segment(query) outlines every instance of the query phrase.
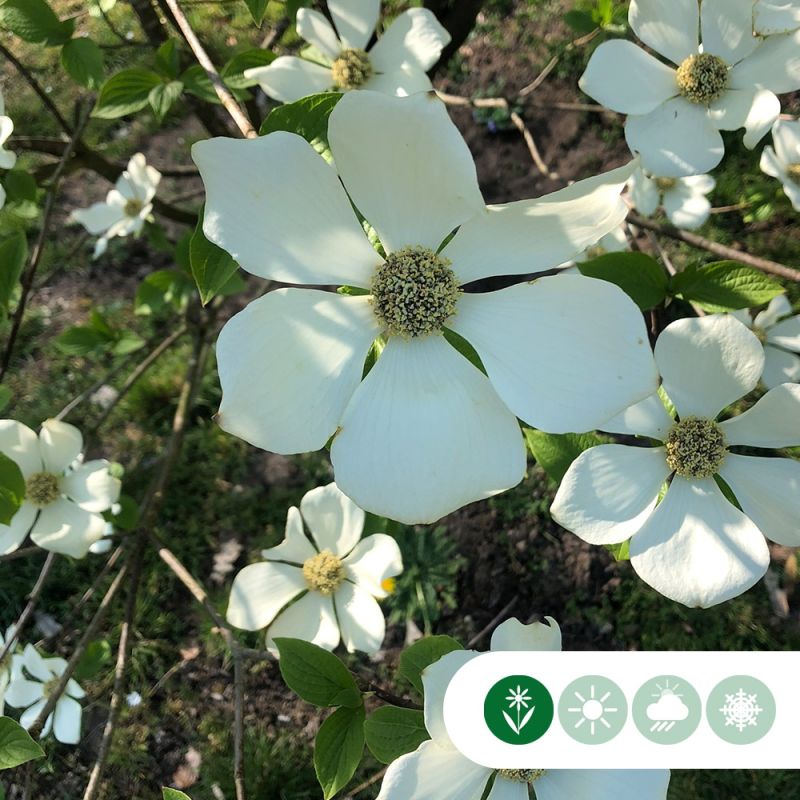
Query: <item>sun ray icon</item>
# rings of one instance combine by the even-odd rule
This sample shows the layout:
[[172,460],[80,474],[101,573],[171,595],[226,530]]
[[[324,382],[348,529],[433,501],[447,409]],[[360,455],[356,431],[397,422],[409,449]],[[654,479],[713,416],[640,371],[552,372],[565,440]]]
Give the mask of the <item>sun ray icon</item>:
[[608,730],[612,727],[607,716],[619,713],[620,709],[615,705],[606,704],[611,696],[611,691],[600,692],[595,684],[591,683],[587,693],[583,694],[576,690],[572,693],[580,705],[567,707],[567,712],[579,715],[572,728],[577,730],[588,724],[590,736],[594,737],[599,727]]

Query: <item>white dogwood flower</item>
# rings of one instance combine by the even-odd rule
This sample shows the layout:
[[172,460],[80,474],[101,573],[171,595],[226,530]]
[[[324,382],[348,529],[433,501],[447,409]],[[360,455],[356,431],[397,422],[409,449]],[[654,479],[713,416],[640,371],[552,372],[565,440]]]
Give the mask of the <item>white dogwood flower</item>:
[[345,91],[361,88],[401,97],[432,89],[426,73],[437,61],[451,37],[428,8],[411,8],[399,15],[369,51],[366,50],[377,24],[380,11],[380,0],[328,0],[327,6],[335,25],[336,31],[320,12],[303,7],[297,11],[297,33],[317,51],[308,57],[280,56],[268,65],[245,70],[244,76],[257,81],[266,94],[282,102],[292,102],[305,96],[330,90]]
[[[20,725],[27,730],[31,727],[44,708],[48,699],[57,686],[67,666],[67,661],[59,657],[43,658],[33,646],[28,643],[22,654],[13,656],[12,678],[6,694],[6,701],[11,706],[25,709],[20,718]],[[52,729],[56,739],[64,744],[77,744],[80,740],[82,706],[78,701],[86,695],[76,680],[70,678],[63,693],[57,701],[53,713],[49,715],[42,729],[40,737],[46,736]]]
[[[193,154],[207,189],[204,230],[209,239],[228,251],[248,272],[277,281],[318,286],[341,284],[359,287],[351,296],[305,288],[280,288],[253,302],[225,325],[216,347],[223,398],[218,421],[224,429],[264,449],[286,454],[320,449],[333,437],[331,456],[338,486],[363,509],[406,523],[430,522],[468,503],[501,492],[522,480],[527,460],[516,416],[551,433],[590,430],[658,387],[641,313],[627,295],[608,282],[577,276],[551,276],[486,293],[462,288],[491,276],[535,274],[563,263],[621,224],[628,209],[619,195],[633,165],[580,182],[544,198],[487,207],[482,199],[471,154],[439,99],[425,93],[400,99],[368,91],[344,94],[329,118],[329,138],[336,170],[300,137],[283,131],[248,141],[220,138],[195,144]],[[481,358],[484,372],[455,348],[461,339],[468,341]],[[376,253],[352,206],[367,218],[383,249]],[[364,378],[365,360],[371,349],[377,360]]]
[[[385,633],[385,619],[377,599],[385,598],[393,587],[393,578],[403,570],[399,546],[391,536],[379,533],[361,539],[365,521],[365,513],[331,483],[304,494],[299,508],[291,507],[288,513],[284,540],[278,546],[262,551],[265,561],[247,566],[234,578],[227,613],[227,620],[236,627],[255,631],[267,627],[267,647],[277,655],[274,639],[281,637],[300,638],[329,650],[335,649],[341,640],[349,652],[360,651],[374,655],[381,646]],[[305,535],[304,522],[311,536]]]
[[698,175],[680,178],[650,176],[642,170],[637,170],[628,183],[629,192],[628,196],[638,212],[647,216],[653,215],[659,207],[663,208],[670,222],[678,228],[693,230],[704,224],[710,215],[711,204],[706,195],[715,189],[716,181],[709,175]]
[[80,463],[83,441],[80,431],[72,425],[52,419],[43,422],[39,435],[23,424],[13,420],[0,420],[0,451],[18,465],[26,482],[26,498],[8,525],[0,525],[0,554],[7,554],[17,549],[29,532],[34,543],[45,549],[77,558],[85,557],[91,545],[102,537],[107,526],[101,513],[107,510],[119,499],[121,482],[110,474],[108,460],[96,460]]
[[779,119],[772,128],[772,135],[774,147],[768,145],[763,149],[760,164],[761,170],[768,175],[777,179],[782,183],[784,192],[796,211],[800,211],[800,120],[784,121]]
[[[13,653],[17,645],[15,644],[10,650],[8,654],[0,661],[0,716],[4,714],[5,698],[6,691],[11,679]],[[5,636],[0,631],[0,651],[2,651],[13,634],[14,626],[9,626],[5,632]]]
[[732,312],[735,317],[752,329],[764,347],[765,363],[761,381],[769,390],[784,383],[800,381],[800,315],[792,315],[792,307],[787,297],[782,294],[773,299],[764,310],[752,317],[747,310]]
[[800,28],[800,0],[756,0],[754,7],[754,30],[756,34],[761,36],[792,31]]
[[632,151],[641,154],[643,168],[652,174],[668,178],[704,174],[720,163],[725,151],[720,131],[745,128],[744,143],[751,150],[763,137],[780,114],[780,103],[776,95],[800,89],[800,32],[760,38],[753,34],[753,0],[648,0],[630,0],[629,23],[643,44],[672,63],[667,65],[632,42],[621,40],[606,41],[596,49],[580,82],[582,90],[607,107],[626,115],[625,136]]
[[[5,113],[4,98],[0,90],[0,169],[11,169],[16,165],[17,155],[13,152],[5,149],[5,143],[12,134],[14,126],[13,121]],[[0,210],[4,207],[6,200],[6,192],[2,185],[0,185]]]
[[[800,547],[800,462],[789,458],[739,454],[732,447],[773,449],[800,445],[800,384],[783,384],[769,391],[748,412],[718,422],[720,412],[755,388],[764,367],[764,351],[756,336],[730,314],[674,321],[659,335],[654,354],[663,379],[663,389],[677,411],[678,421],[671,418],[657,394],[636,405],[603,427],[609,432],[643,436],[663,443],[656,447],[609,444],[587,449],[573,462],[563,479],[551,509],[554,520],[591,544],[606,545],[630,541],[631,564],[640,577],[661,593],[688,606],[709,607],[742,594],[763,576],[770,562],[766,538],[789,547]],[[715,478],[725,481],[742,510],[729,500]],[[664,484],[671,479],[661,500]]]
[[[482,800],[493,776],[494,782],[486,800],[529,800],[531,790],[537,800],[665,800],[670,778],[669,770],[611,770],[491,769],[474,763],[456,749],[447,732],[444,722],[444,696],[450,682],[459,668],[481,654],[471,650],[457,650],[446,655],[422,671],[425,726],[431,737],[414,751],[398,758],[389,765],[377,800]],[[556,651],[561,649],[561,635],[557,622],[548,616],[548,624],[540,623],[525,625],[514,619],[507,620],[496,629],[491,639],[491,651]]]
[[138,152],[130,160],[127,168],[116,182],[115,188],[109,191],[104,202],[98,202],[85,209],[79,209],[72,212],[70,219],[83,225],[91,235],[102,234],[96,242],[93,257],[97,258],[105,252],[110,239],[117,236],[122,237],[139,234],[152,211],[152,202],[161,178],[160,172],[152,166],[148,166],[144,155]]

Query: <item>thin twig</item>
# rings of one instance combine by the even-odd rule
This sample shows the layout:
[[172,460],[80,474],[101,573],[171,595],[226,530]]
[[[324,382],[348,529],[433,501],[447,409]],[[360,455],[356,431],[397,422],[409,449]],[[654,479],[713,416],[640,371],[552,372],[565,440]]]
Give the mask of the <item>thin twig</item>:
[[66,404],[52,419],[63,420],[77,407],[83,402],[90,397],[101,387],[105,385],[124,369],[127,364],[132,360],[132,353],[117,364],[100,378],[94,382]]
[[279,41],[290,26],[290,20],[287,13],[287,15],[280,19],[276,25],[265,36],[260,44],[261,49],[269,50]]
[[553,179],[558,179],[559,175],[555,172],[551,172],[543,160],[532,133],[518,113],[514,111],[510,111],[510,118],[512,122],[522,135],[527,146],[532,159],[539,172],[546,177]]
[[344,800],[351,800],[382,779],[385,775],[388,769],[388,764],[372,776],[348,792]]
[[31,547],[22,548],[0,556],[0,563],[27,557],[43,551],[37,546],[29,546]]
[[577,47],[582,46],[590,42],[601,33],[601,28],[597,27],[592,31],[568,43],[560,52],[553,56],[548,63],[534,80],[519,91],[518,96],[524,97],[532,93],[542,84],[559,62],[564,55]]
[[515,606],[519,599],[519,595],[515,595],[488,624],[471,638],[467,644],[467,649],[471,649],[476,645],[501,622],[503,621],[506,616]]

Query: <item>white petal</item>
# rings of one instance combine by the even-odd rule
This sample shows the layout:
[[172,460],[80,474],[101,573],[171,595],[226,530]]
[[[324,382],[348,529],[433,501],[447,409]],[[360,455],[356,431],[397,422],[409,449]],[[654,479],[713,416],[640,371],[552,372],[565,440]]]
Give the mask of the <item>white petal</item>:
[[705,175],[688,176],[678,180],[678,185],[683,187],[692,193],[706,195],[713,191],[716,186],[716,181],[711,175],[703,174]]
[[95,235],[102,233],[116,223],[123,219],[124,213],[119,207],[112,206],[105,202],[98,202],[85,209],[77,209],[73,211],[70,217],[73,221],[80,223],[90,234]]
[[763,347],[753,333],[736,319],[727,315],[711,315],[701,318],[684,318],[672,323],[660,334],[655,347],[655,358],[662,376],[664,389],[681,417],[696,416],[714,418],[722,409],[745,395],[755,387],[763,369],[764,359]]
[[800,527],[798,523],[800,516],[800,462],[787,458],[768,458],[737,455],[728,455],[719,473],[733,491],[743,511],[758,527],[764,536],[773,541],[789,547],[800,547]]
[[70,500],[60,499],[41,510],[31,532],[31,538],[34,543],[47,550],[77,558],[84,558],[92,544],[102,538],[106,529],[106,522],[100,515],[84,510]]
[[630,541],[631,564],[642,579],[662,594],[687,606],[707,608],[737,596],[751,587],[763,576],[769,564],[769,549],[763,535],[750,519],[727,500],[712,478],[691,481],[675,476],[665,497],[642,528]]
[[5,205],[7,195],[5,189],[0,184],[0,209],[2,209]]
[[343,48],[341,43],[334,30],[324,15],[317,11],[307,8],[300,8],[296,15],[298,35],[310,44],[314,45],[317,49],[331,60],[335,60]]
[[638,436],[646,436],[660,441],[664,440],[668,432],[674,424],[672,417],[668,414],[658,393],[656,392],[643,400],[629,407],[619,414],[602,424],[602,430],[607,432]]
[[352,397],[330,451],[338,486],[365,510],[409,524],[434,521],[468,503],[489,497],[517,484],[524,475],[526,458],[517,420],[503,404],[484,375],[438,335],[404,341],[392,336],[374,367]]
[[790,34],[766,37],[755,51],[731,70],[729,75],[731,87],[745,89],[756,87],[767,89],[777,94],[794,91],[800,88],[800,30]]
[[377,800],[480,800],[491,775],[492,771],[469,760],[457,750],[438,746],[435,742],[425,741],[413,752],[404,755],[392,762],[385,774]]
[[529,789],[527,784],[517,781],[513,781],[502,778],[499,773],[486,800],[529,800]]
[[[765,309],[757,314],[754,321],[754,325],[763,329],[767,329],[773,327],[781,318],[791,314],[792,308],[790,302],[785,294],[780,294],[771,300]],[[800,346],[800,325],[798,325],[798,346]]]
[[277,560],[295,562],[301,564],[318,553],[309,540],[304,531],[303,521],[299,509],[293,506],[288,509],[287,520],[285,528],[285,538],[279,545],[262,551],[262,557],[269,560]]
[[689,230],[697,229],[705,223],[710,215],[711,203],[705,196],[683,194],[677,191],[664,193],[663,206],[669,219],[676,227]]
[[611,770],[576,769],[572,770],[548,770],[534,785],[535,800],[600,800],[666,800],[670,779],[670,770],[645,770],[641,769],[621,770]]
[[792,206],[795,210],[800,211],[800,186],[793,181],[788,181],[783,184],[783,191]]
[[701,24],[703,52],[719,56],[729,65],[736,64],[754,51],[760,42],[753,34],[753,0],[701,0]]
[[284,637],[301,639],[312,643],[324,649],[333,651],[339,643],[340,635],[336,620],[332,599],[316,592],[310,591],[295,603],[278,615],[267,631],[267,648],[277,657],[278,650],[273,639]]
[[742,414],[720,423],[729,445],[745,445],[754,447],[773,448],[800,446],[800,385],[787,383],[770,390],[750,409]]
[[257,81],[261,89],[270,97],[284,103],[290,103],[312,94],[322,93],[331,89],[334,84],[331,69],[296,56],[280,56],[268,65],[244,70],[244,77]]
[[784,383],[800,381],[800,356],[794,354],[775,347],[765,346],[765,366],[761,378],[762,383],[769,389],[775,388]]
[[795,0],[780,0],[773,2],[766,0],[756,0],[754,12],[754,26],[757,33],[761,35],[781,33],[800,28],[800,4]]
[[286,604],[308,588],[299,567],[269,561],[248,565],[236,575],[232,586],[226,617],[229,623],[235,627],[247,630],[260,630],[270,623]]
[[389,594],[383,585],[386,580],[400,574],[403,568],[401,552],[395,539],[386,534],[378,533],[367,537],[358,543],[344,561],[348,577],[375,597],[384,598]]
[[389,72],[401,65],[406,64],[427,71],[438,61],[443,49],[451,40],[450,34],[445,30],[430,10],[422,8],[411,8],[398,16],[370,51],[370,58],[376,70]]
[[18,464],[24,478],[42,470],[43,466],[40,454],[38,438],[35,432],[23,424],[14,420],[4,419],[0,421],[0,452]]
[[346,580],[335,593],[334,601],[341,631],[342,641],[348,652],[360,651],[374,656],[381,647],[385,634],[385,619],[379,604],[369,592]]
[[572,259],[605,234],[618,228],[627,215],[628,208],[621,196],[622,189],[636,167],[636,161],[625,166],[586,180],[577,182],[562,190],[538,199],[484,207],[479,213],[463,223],[457,233],[444,249],[442,254],[452,261],[453,268],[462,284],[495,275],[527,274],[550,269]]
[[668,101],[649,114],[629,117],[625,124],[625,137],[632,151],[641,155],[643,168],[653,174],[666,177],[679,177],[707,172],[718,165],[724,154],[724,146],[720,133],[709,118],[706,107],[678,97]]
[[154,195],[161,178],[161,174],[153,167],[147,165],[145,156],[141,153],[136,153],[130,159],[124,175],[128,178],[135,188],[137,198],[147,203]]
[[16,677],[12,679],[10,684],[6,691],[5,700],[10,706],[17,708],[25,708],[35,703],[43,697],[44,684],[38,681],[32,681],[22,677]]
[[61,474],[78,458],[83,448],[83,438],[81,433],[75,426],[53,419],[43,421],[39,437],[39,444],[44,468],[52,473]]
[[559,275],[493,292],[463,295],[451,327],[470,342],[481,358],[494,388],[509,408],[527,424],[552,433],[592,430],[626,407],[647,396],[657,389],[657,376],[641,313],[632,300],[613,284],[581,276]]
[[[67,683],[65,693],[69,696],[76,699],[80,699],[85,697],[86,693],[74,679],[70,678]],[[58,674],[63,674],[63,669],[62,671]]]
[[776,152],[780,160],[787,164],[800,161],[800,120],[786,121],[788,120],[780,120],[775,123],[772,134]]
[[661,193],[657,185],[655,180],[645,175],[643,171],[638,169],[631,178],[628,184],[629,192],[629,197],[635,208],[639,213],[648,216],[653,214],[659,206]]
[[404,65],[389,71],[374,74],[364,85],[363,89],[377,92],[392,96],[406,97],[419,92],[429,92],[432,88],[432,84],[426,73],[417,67]]
[[327,5],[342,43],[347,48],[365,50],[377,24],[380,12],[380,0],[328,0]]
[[319,550],[327,550],[340,557],[346,556],[355,546],[359,540],[363,531],[365,514],[349,497],[342,493],[334,482],[324,486],[315,488],[305,494],[300,503],[301,514]]
[[339,173],[355,205],[373,226],[388,251],[416,245],[436,249],[453,230],[484,207],[471,154],[441,100],[427,93],[405,98],[389,97],[375,92],[359,91],[346,94],[331,113],[329,124],[329,141]]
[[655,508],[660,490],[670,473],[663,448],[632,447],[624,445],[609,444],[593,447],[583,452],[570,466],[561,483],[551,509],[551,516],[562,526],[592,544],[613,544],[623,542],[638,532]]
[[[27,709],[20,717],[19,723],[26,730],[30,729],[43,710],[47,701],[44,697]],[[48,723],[42,731],[40,738],[44,737],[48,733],[48,728],[52,723],[52,714],[48,719]]]
[[33,676],[44,683],[48,682],[54,675],[47,662],[33,645],[27,644],[24,649],[22,659],[25,669]]
[[198,142],[191,151],[204,182],[207,195],[204,222],[205,236],[228,252],[244,269],[258,276],[291,283],[314,284],[348,283],[366,287],[380,259],[371,246],[334,171],[305,140],[294,134],[279,131],[263,137],[247,140],[219,138]]
[[108,245],[108,238],[104,236],[99,238],[96,242],[95,245],[92,258],[96,259],[103,255],[107,251]]
[[457,671],[464,665],[479,655],[475,650],[456,650],[446,654],[423,670],[422,675],[425,725],[434,742],[441,747],[453,747],[452,743],[448,735],[444,720],[444,697],[450,682]]
[[545,617],[546,623],[538,622],[525,625],[515,618],[508,619],[499,625],[492,634],[490,649],[494,651],[560,651],[562,647],[562,638],[560,628],[556,620],[549,616]]
[[361,380],[364,362],[371,343],[379,334],[376,318],[366,296],[350,297],[308,289],[278,289],[251,303],[224,326],[217,343],[217,358],[223,397],[218,422],[223,429],[261,448],[280,453],[298,453],[322,448],[336,430],[346,406]]
[[33,525],[38,509],[29,503],[24,501],[11,520],[9,525],[0,525],[0,555],[6,555],[16,550],[24,540]]
[[629,22],[636,35],[646,44],[660,54],[679,64],[690,55],[697,53],[699,33],[699,16],[697,0],[631,0],[629,11]]
[[752,150],[769,131],[780,114],[780,101],[771,91],[763,89],[734,89],[727,92],[709,107],[709,117],[720,130],[735,130],[744,126],[745,132],[743,139],[745,146]]
[[57,702],[54,713],[54,723],[53,730],[56,739],[65,744],[77,744],[80,740],[81,717],[82,709],[78,701],[64,694]]
[[621,39],[614,39],[603,43],[593,52],[586,70],[578,82],[581,90],[601,104],[615,111],[626,114],[645,114],[655,110],[658,106],[679,93],[675,69],[664,64],[632,42]]
[[796,315],[773,325],[768,332],[767,341],[771,344],[792,350],[800,352],[800,315]]
[[121,487],[120,480],[112,476],[109,471],[109,462],[104,460],[93,460],[83,464],[65,476],[61,483],[62,492],[85,510],[93,512],[102,512],[108,510],[119,498]]

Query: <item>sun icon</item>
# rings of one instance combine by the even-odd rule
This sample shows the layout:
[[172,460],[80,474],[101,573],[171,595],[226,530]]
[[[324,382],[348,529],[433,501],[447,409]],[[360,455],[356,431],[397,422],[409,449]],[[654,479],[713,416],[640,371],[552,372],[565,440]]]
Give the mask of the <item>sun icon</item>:
[[612,725],[607,716],[619,713],[620,709],[614,705],[608,705],[607,702],[612,695],[612,691],[599,691],[595,683],[591,683],[586,694],[576,690],[572,693],[580,705],[567,708],[568,713],[580,715],[574,725],[575,730],[581,729],[584,725],[588,725],[590,734],[593,738],[598,731],[598,726],[602,726],[602,729],[611,730]]

